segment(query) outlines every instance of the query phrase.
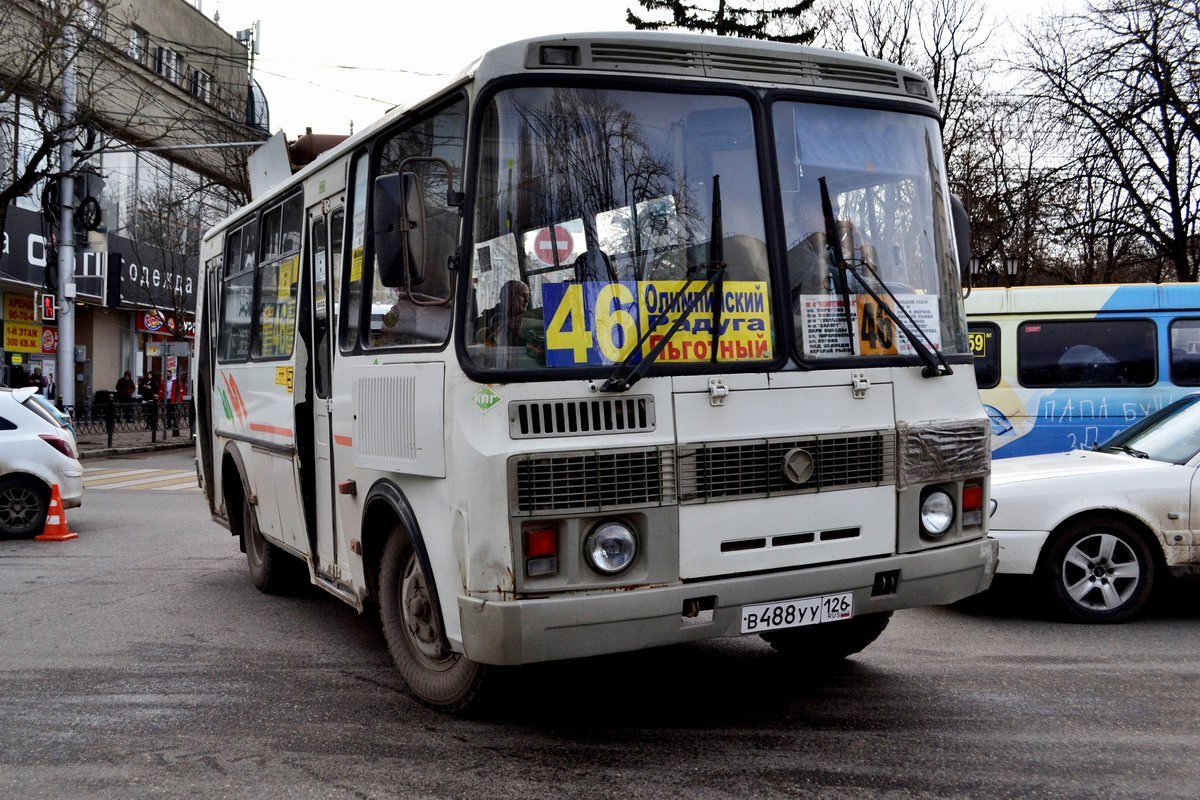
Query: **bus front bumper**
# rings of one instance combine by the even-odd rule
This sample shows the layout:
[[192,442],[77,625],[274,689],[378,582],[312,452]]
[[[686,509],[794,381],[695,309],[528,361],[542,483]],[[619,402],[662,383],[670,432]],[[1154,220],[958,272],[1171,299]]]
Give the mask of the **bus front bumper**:
[[[482,664],[511,665],[615,653],[703,639],[741,635],[741,608],[746,605],[853,591],[854,616],[920,606],[948,604],[988,589],[997,566],[998,542],[987,538],[921,552],[781,572],[605,592],[508,601],[484,600],[462,596],[458,600],[465,656]],[[872,596],[878,574],[898,572],[899,578],[892,592]],[[682,611],[691,600],[712,608],[711,617],[685,618]]]

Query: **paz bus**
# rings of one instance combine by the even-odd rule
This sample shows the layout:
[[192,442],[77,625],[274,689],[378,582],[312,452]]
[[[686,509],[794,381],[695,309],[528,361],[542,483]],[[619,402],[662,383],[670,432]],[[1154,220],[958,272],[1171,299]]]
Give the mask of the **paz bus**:
[[240,540],[255,585],[273,592],[298,574],[357,609],[377,605],[390,653],[406,685],[419,700],[446,711],[467,708],[492,681],[493,667],[616,652],[716,637],[754,635],[806,662],[845,657],[872,643],[897,608],[954,602],[989,586],[998,552],[986,533],[988,426],[976,393],[960,292],[966,217],[947,191],[936,104],[928,81],[887,63],[809,48],[703,36],[614,33],[529,39],[491,50],[428,100],[397,110],[333,147],[213,228],[203,240],[196,387],[200,475],[213,518]]
[[1091,448],[1200,386],[1200,285],[1176,283],[1026,287],[975,290],[967,300],[968,327],[980,394],[991,423],[993,456],[998,458]]

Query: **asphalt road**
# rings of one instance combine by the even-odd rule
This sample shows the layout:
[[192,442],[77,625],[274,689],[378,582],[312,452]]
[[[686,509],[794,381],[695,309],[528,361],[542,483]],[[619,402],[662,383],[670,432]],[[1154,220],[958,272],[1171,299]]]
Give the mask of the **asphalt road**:
[[[64,543],[0,540],[0,797],[314,797],[889,797],[1195,797],[1200,794],[1200,648],[1200,586],[1180,588],[1173,600],[1190,608],[1115,627],[1083,627],[1040,620],[1022,584],[971,607],[900,612],[879,641],[832,673],[812,673],[751,638],[525,668],[505,675],[504,695],[485,719],[462,720],[431,712],[405,696],[373,620],[316,591],[271,598],[253,589],[234,539],[208,520],[200,493],[96,488],[68,518],[79,539]],[[188,455],[172,453],[103,462],[105,467],[188,469]]]

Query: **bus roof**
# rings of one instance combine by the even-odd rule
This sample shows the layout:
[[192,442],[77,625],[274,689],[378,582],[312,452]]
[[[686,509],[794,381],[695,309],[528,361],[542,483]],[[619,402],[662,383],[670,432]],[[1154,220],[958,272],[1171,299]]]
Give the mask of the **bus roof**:
[[974,289],[966,302],[967,317],[990,317],[1015,314],[1087,313],[1101,311],[1136,311],[1200,309],[1200,285],[1191,283],[1096,284]]
[[[355,149],[397,118],[435,102],[457,86],[473,81],[483,85],[494,79],[517,74],[617,74],[647,76],[664,76],[697,80],[746,82],[764,86],[799,87],[830,93],[875,94],[938,109],[931,84],[919,74],[881,60],[830,50],[770,41],[719,36],[638,31],[548,34],[508,43],[485,52],[438,89],[414,104],[397,106],[337,146],[319,155],[315,160],[215,226],[205,236],[215,234],[260,203],[280,195],[332,161]],[[545,63],[547,49],[570,54],[570,63]]]

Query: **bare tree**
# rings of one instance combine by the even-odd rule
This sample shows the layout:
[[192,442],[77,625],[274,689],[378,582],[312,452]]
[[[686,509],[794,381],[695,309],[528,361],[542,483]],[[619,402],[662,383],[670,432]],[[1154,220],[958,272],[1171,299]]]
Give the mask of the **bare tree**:
[[943,147],[948,161],[954,164],[957,151],[966,139],[980,136],[991,99],[984,78],[995,64],[985,46],[993,28],[987,23],[982,0],[884,0],[877,2],[862,0],[836,0],[824,13],[820,43],[826,46],[883,60],[917,71],[930,80],[938,100],[943,123]]
[[[244,117],[246,84],[213,83],[189,88],[178,66],[155,74],[146,49],[150,43],[125,40],[137,20],[128,0],[4,0],[0,9],[0,140],[5,152],[18,156],[10,162],[0,153],[0,230],[10,204],[19,197],[35,195],[64,174],[59,162],[59,149],[66,143],[87,157],[103,152],[118,140],[136,146],[175,145],[265,138],[264,134],[238,121]],[[187,153],[188,166],[215,181],[240,190],[248,187],[243,151],[216,150]],[[197,64],[204,62],[209,72],[245,72],[235,61],[240,55],[206,50],[194,54]],[[62,80],[69,66],[76,74],[78,113],[71,119],[61,119]]]
[[172,170],[165,180],[151,182],[136,198],[137,209],[136,222],[124,232],[132,244],[136,278],[123,284],[123,300],[156,311],[169,327],[165,332],[177,340],[185,339],[185,323],[194,313],[201,239],[206,230],[229,213],[242,199],[237,194],[201,176],[181,170]]
[[794,3],[769,0],[754,0],[741,4],[718,0],[714,2],[685,2],[681,0],[637,0],[644,11],[656,13],[666,12],[669,18],[656,20],[636,15],[627,8],[627,22],[637,30],[682,30],[745,38],[767,39],[803,45],[812,42],[816,35],[816,29],[804,23],[815,0],[800,0]]
[[[1200,30],[1195,3],[1178,0],[1105,0],[1080,14],[1048,21],[1042,29],[1026,36],[1029,61],[1024,67],[1038,98],[1056,112],[1061,140],[1072,142],[1077,170],[1101,201],[1072,225],[1075,231],[1094,232],[1099,226],[1109,238],[1123,237],[1139,260],[1153,264],[1156,256],[1165,269],[1154,271],[1161,277],[1195,282],[1200,266],[1197,243],[1200,214],[1200,93],[1196,78],[1200,63]],[[1144,243],[1154,254],[1147,260],[1132,243]],[[1110,247],[1114,259],[1120,249]]]
[[[76,142],[87,120],[86,113],[77,119],[62,119],[56,110],[60,107],[62,76],[68,67],[80,68],[79,54],[90,45],[91,29],[76,24],[84,18],[84,0],[52,0],[39,9],[37,2],[8,2],[0,7],[0,29],[6,32],[0,39],[0,140],[6,152],[16,156],[13,161],[0,160],[0,231],[4,228],[9,205],[19,197],[32,195],[44,182],[61,176],[57,158],[60,145]],[[73,30],[78,30],[78,47],[68,46]],[[91,83],[93,75],[83,75],[80,82]]]

